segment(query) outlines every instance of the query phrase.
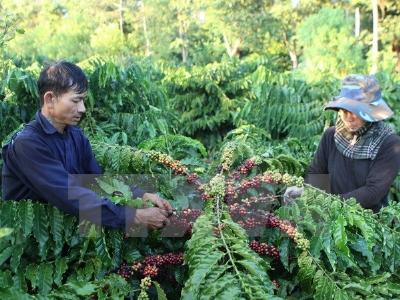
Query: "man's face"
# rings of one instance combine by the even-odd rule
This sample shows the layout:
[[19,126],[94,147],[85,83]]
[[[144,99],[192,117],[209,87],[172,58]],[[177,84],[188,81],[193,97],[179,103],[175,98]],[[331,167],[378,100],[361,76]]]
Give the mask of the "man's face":
[[86,96],[86,93],[80,94],[73,90],[71,90],[68,92],[54,97],[52,106],[51,110],[51,116],[54,122],[64,125],[77,125],[81,119],[82,116],[85,112],[84,100]]
[[339,110],[339,115],[345,126],[347,130],[348,130],[351,132],[355,132],[361,128],[365,123],[366,122],[353,113],[349,111],[342,109]]

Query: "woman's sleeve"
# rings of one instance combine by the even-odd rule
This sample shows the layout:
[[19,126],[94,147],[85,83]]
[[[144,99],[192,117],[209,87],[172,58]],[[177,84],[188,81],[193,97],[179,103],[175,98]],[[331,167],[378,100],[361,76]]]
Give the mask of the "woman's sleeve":
[[379,207],[381,204],[381,200],[385,197],[389,190],[391,185],[392,184],[400,169],[400,137],[394,135],[387,138],[382,144],[377,156],[369,170],[365,185],[348,193],[340,195],[344,198],[347,198],[355,197],[362,207],[367,208]]
[[333,137],[334,131],[334,127],[331,127],[326,130],[323,135],[321,139],[317,150],[314,155],[312,162],[307,171],[306,181],[307,183],[307,178],[309,174],[328,174],[328,163],[329,151],[330,141]]

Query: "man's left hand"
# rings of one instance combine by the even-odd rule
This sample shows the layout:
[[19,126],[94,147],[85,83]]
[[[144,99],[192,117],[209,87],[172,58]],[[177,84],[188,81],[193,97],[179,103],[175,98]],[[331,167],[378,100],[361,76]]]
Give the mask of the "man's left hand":
[[143,200],[147,200],[154,204],[155,206],[168,212],[168,214],[172,214],[173,209],[172,208],[171,204],[166,200],[160,197],[156,194],[150,193],[145,193],[142,198]]

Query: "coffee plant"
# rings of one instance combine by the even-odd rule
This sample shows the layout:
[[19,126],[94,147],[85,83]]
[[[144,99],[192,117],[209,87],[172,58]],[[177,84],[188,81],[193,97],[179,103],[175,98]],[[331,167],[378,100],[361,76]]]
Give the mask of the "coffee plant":
[[[86,118],[81,125],[90,137],[94,154],[106,173],[90,188],[117,204],[141,208],[151,205],[140,199],[132,199],[131,184],[145,186],[151,182],[150,190],[157,191],[174,206],[169,225],[160,230],[148,232],[135,229],[131,232],[104,228],[65,214],[53,207],[28,200],[14,201],[0,201],[0,299],[325,299],[400,299],[399,257],[400,253],[400,204],[393,202],[376,214],[362,208],[353,200],[346,201],[305,184],[302,179],[324,127],[333,124],[332,114],[320,115],[322,104],[335,88],[336,82],[326,82],[312,85],[290,76],[277,74],[268,67],[268,61],[252,59],[211,64],[203,67],[168,69],[128,62],[123,68],[112,62],[94,58],[81,63],[88,75],[90,84]],[[30,120],[38,108],[36,84],[37,67],[23,69],[10,64],[4,70],[4,79],[0,91],[1,140],[7,140],[9,133]],[[304,186],[305,193],[289,205],[283,205],[282,196],[286,186]],[[393,108],[397,108],[398,84],[384,78],[385,95]],[[398,200],[399,183],[397,178],[391,189],[390,200]],[[132,180],[128,174],[142,174]],[[398,117],[390,121],[397,127]]]
[[261,60],[250,59],[243,62],[235,62],[225,61],[218,63],[212,63],[203,67],[199,66],[195,66],[188,70],[183,67],[176,69],[165,71],[166,75],[163,81],[169,95],[171,95],[174,110],[178,112],[182,126],[179,133],[195,137],[200,140],[209,147],[215,147],[223,138],[226,133],[234,128],[234,124],[233,120],[237,110],[244,104],[245,100],[253,97],[250,89],[251,83],[250,76],[255,70],[258,64],[266,63]]

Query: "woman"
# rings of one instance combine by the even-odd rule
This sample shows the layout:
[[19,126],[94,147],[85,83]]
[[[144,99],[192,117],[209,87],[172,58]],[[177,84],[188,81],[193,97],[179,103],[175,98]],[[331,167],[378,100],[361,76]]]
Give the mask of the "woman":
[[[323,135],[316,153],[307,173],[306,182],[311,183],[317,178],[329,173],[330,192],[346,199],[353,197],[365,208],[371,209],[376,212],[388,203],[387,194],[400,168],[400,138],[389,125],[381,121],[392,116],[393,112],[381,97],[381,92],[378,82],[373,76],[359,75],[349,75],[343,80],[340,95],[334,98],[325,108],[339,111],[336,126],[328,128]],[[295,198],[302,194],[302,188],[289,187],[285,193],[286,200]]]

